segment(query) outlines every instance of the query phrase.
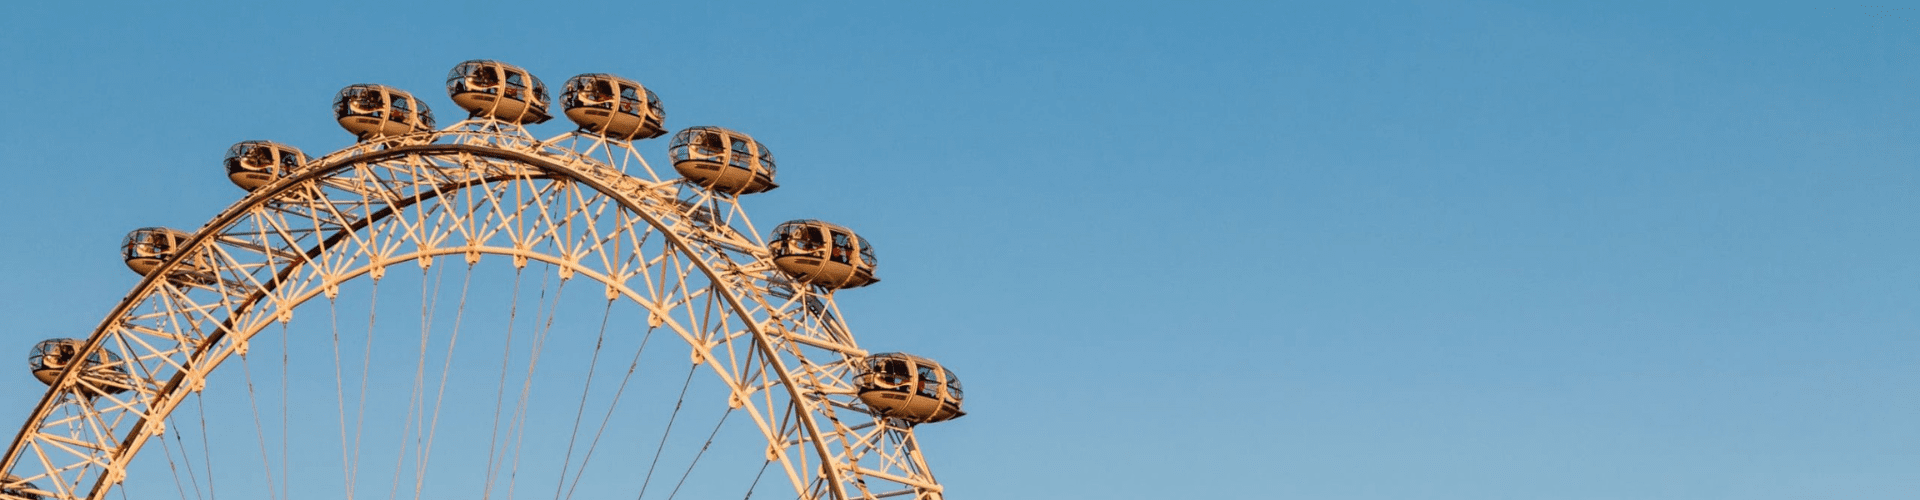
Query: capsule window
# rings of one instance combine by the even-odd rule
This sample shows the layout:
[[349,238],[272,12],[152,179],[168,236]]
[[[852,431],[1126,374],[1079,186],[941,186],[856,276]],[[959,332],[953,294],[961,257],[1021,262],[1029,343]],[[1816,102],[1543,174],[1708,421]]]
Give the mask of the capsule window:
[[851,239],[846,234],[835,232],[833,235],[833,246],[830,258],[833,262],[849,263],[853,252]]
[[725,141],[722,135],[716,132],[692,128],[683,131],[676,135],[673,142],[672,149],[675,161],[686,160],[699,157],[703,159],[717,157],[723,153]]
[[622,86],[620,90],[620,98],[619,111],[628,114],[638,116],[642,115],[641,109],[645,106],[634,87]]
[[355,89],[355,95],[348,97],[351,111],[355,114],[382,117],[384,108],[383,100],[378,92],[371,91],[367,89]]
[[603,79],[595,79],[584,82],[583,88],[578,93],[578,98],[583,105],[603,108],[610,107],[608,103],[614,99],[615,93],[611,82]]
[[819,228],[802,226],[793,228],[791,237],[795,245],[799,250],[811,252],[820,248],[824,239],[819,234]]
[[524,99],[522,95],[525,91],[526,86],[522,77],[519,73],[509,72],[506,77],[507,87],[504,92],[504,96],[511,99],[520,100]]
[[689,129],[675,134],[672,140],[669,150],[672,160],[677,162],[689,159],[693,139],[697,135],[693,130]]
[[270,148],[262,146],[257,146],[248,150],[245,155],[244,162],[247,166],[255,168],[275,164]]
[[163,231],[138,231],[131,235],[124,244],[125,254],[130,257],[143,256],[153,256],[171,253],[175,245],[174,237]]
[[898,359],[882,358],[873,360],[871,370],[876,376],[881,385],[889,387],[899,387],[905,385],[909,380],[913,372],[910,366],[906,361]]
[[434,125],[434,119],[430,109],[423,104],[418,112],[420,124],[430,128]]
[[664,119],[665,115],[663,106],[655,93],[648,89],[645,93],[645,99],[652,118],[653,122],[658,123]]
[[868,265],[877,265],[877,259],[872,246],[863,238],[859,238],[859,255],[861,256],[862,262]]
[[749,142],[741,138],[731,138],[731,145],[732,153],[728,162],[731,166],[751,169],[750,159],[754,157]]
[[943,370],[947,391],[953,400],[957,401],[963,399],[964,397],[960,382],[956,376],[949,370]]
[[37,347],[29,358],[29,367],[36,370],[51,368],[55,369],[64,367],[74,356],[76,348],[71,342],[44,342]]
[[476,65],[470,69],[471,75],[470,81],[473,87],[485,91],[489,93],[493,93],[498,84],[498,79],[494,68]]
[[921,366],[918,369],[918,379],[916,382],[916,392],[920,395],[935,398],[939,397],[938,392],[939,380],[935,371],[931,367]]

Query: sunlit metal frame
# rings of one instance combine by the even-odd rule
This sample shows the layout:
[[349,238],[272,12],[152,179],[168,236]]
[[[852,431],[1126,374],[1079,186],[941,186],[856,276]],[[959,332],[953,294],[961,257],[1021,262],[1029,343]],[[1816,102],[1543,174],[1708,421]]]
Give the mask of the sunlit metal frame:
[[[199,229],[176,255],[207,255],[208,269],[176,256],[141,281],[87,338],[82,357],[104,349],[118,354],[132,387],[118,394],[105,394],[72,368],[62,372],[22,427],[0,466],[12,478],[0,488],[22,488],[30,481],[44,489],[30,492],[58,500],[99,500],[125,477],[125,466],[149,439],[164,432],[166,418],[188,394],[206,389],[207,375],[234,354],[245,354],[251,336],[277,322],[291,321],[295,307],[362,275],[378,280],[388,267],[412,262],[427,267],[444,257],[464,256],[469,265],[486,255],[509,256],[518,267],[534,260],[552,265],[562,279],[584,277],[604,284],[610,301],[621,297],[649,310],[649,321],[672,329],[730,390],[730,403],[748,413],[768,443],[768,459],[785,471],[799,497],[813,499],[888,498],[940,499],[942,490],[924,461],[910,423],[876,416],[854,394],[862,351],[841,320],[831,293],[792,281],[779,272],[737,199],[657,176],[628,142],[577,131],[538,141],[519,126],[499,120],[471,119],[443,129],[361,142],[309,162],[304,167],[250,193]],[[691,305],[701,296],[722,298],[726,307],[704,313]],[[636,255],[657,237],[668,251],[656,255]]]

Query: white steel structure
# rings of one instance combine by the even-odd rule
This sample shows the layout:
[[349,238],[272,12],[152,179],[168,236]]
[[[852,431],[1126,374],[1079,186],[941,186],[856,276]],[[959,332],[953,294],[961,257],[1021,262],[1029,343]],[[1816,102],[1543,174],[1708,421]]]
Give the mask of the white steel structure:
[[[227,453],[216,466],[265,477],[265,492],[226,493],[254,499],[356,498],[354,486],[288,491],[304,448],[286,449],[309,433],[296,427],[258,433],[262,443],[239,454],[177,436],[183,428],[217,436],[226,429],[247,433],[301,415],[285,401],[304,397],[302,380],[282,375],[278,397],[249,398],[255,420],[208,423],[185,408],[202,391],[254,392],[257,378],[303,358],[328,359],[337,379],[319,385],[328,412],[338,400],[340,425],[311,431],[344,449],[320,451],[345,469],[347,483],[400,459],[371,457],[361,464],[358,414],[387,387],[411,402],[396,444],[410,472],[393,472],[395,498],[416,498],[432,490],[428,461],[484,451],[489,464],[478,498],[512,498],[511,488],[501,489],[503,445],[481,446],[515,424],[526,448],[567,446],[567,458],[584,470],[596,447],[648,448],[654,444],[603,444],[600,434],[624,424],[613,416],[621,397],[585,396],[624,382],[605,377],[591,389],[534,387],[534,362],[561,343],[591,347],[596,365],[608,337],[672,336],[689,349],[675,358],[714,377],[701,384],[725,392],[721,418],[737,413],[764,441],[721,443],[753,454],[753,465],[781,471],[800,499],[942,498],[942,489],[927,467],[909,421],[883,416],[860,399],[856,381],[867,355],[842,322],[832,290],[801,283],[778,270],[763,238],[735,197],[657,175],[630,141],[582,129],[539,140],[520,124],[477,114],[443,129],[370,137],[264,181],[190,235],[117,304],[69,360],[53,381],[5,453],[0,497],[101,500],[120,488],[137,455],[164,445],[167,468],[133,468],[138,473],[173,471],[185,498],[210,496],[186,491],[216,487],[197,453]],[[540,297],[519,299],[505,311],[467,312],[464,289],[459,313],[428,313],[425,320],[383,309],[381,315],[456,324],[456,336],[488,322],[510,325],[562,291],[605,299],[608,309],[635,310],[645,325],[601,325],[601,332],[529,332],[489,353],[455,360],[454,341],[367,335],[365,348],[340,334],[377,319],[339,319],[344,290],[373,290],[397,272],[416,275],[488,265],[541,284]],[[236,372],[252,346],[280,335],[289,322],[333,323],[333,353],[298,350],[290,339],[270,354],[256,353],[243,383],[222,383],[216,371]],[[536,443],[523,422],[528,391],[581,394],[580,408],[557,408],[576,425],[554,430],[555,443]],[[500,396],[472,405],[449,395],[449,376],[469,364],[499,367]],[[453,438],[456,431],[440,427],[441,414],[494,412],[495,428],[482,438]],[[365,368],[392,351],[409,374],[407,379],[368,383]],[[705,436],[703,426],[682,421],[684,432]],[[299,307],[324,301],[336,312]],[[578,487],[580,471],[561,473]],[[617,490],[625,477],[602,479]],[[128,498],[166,493],[137,491]]]

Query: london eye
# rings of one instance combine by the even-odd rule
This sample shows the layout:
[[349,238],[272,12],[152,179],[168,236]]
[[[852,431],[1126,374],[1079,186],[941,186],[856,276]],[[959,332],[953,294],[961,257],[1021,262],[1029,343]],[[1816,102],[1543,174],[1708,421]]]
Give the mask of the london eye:
[[[836,295],[878,282],[876,248],[850,228],[809,218],[784,222],[764,232],[749,219],[742,200],[779,187],[771,149],[745,133],[714,126],[684,127],[662,147],[645,140],[669,136],[661,97],[630,78],[593,72],[568,79],[555,97],[533,73],[501,61],[477,60],[457,64],[446,78],[448,96],[468,117],[440,128],[427,102],[400,88],[371,84],[347,86],[334,98],[333,115],[356,142],[317,156],[280,142],[248,139],[227,150],[222,167],[242,196],[198,228],[147,227],[130,231],[119,251],[139,282],[93,327],[37,343],[26,358],[33,377],[48,386],[5,454],[0,496],[9,500],[95,500],[177,494],[184,499],[657,498],[729,496],[820,499],[943,498],[943,492],[915,435],[916,426],[960,417],[963,394],[955,372],[925,357],[863,349],[845,323]],[[542,139],[531,128],[561,116],[574,127]],[[657,172],[641,151],[666,154],[673,168]]]

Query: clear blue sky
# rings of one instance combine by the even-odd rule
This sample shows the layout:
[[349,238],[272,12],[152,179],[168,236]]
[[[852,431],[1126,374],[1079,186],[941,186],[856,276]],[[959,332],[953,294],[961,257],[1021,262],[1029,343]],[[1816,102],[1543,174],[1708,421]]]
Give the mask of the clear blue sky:
[[[840,304],[865,347],[921,353],[949,363],[968,383],[970,417],[920,430],[929,457],[953,498],[1670,499],[1920,499],[1920,121],[1920,5],[1800,2],[1388,3],[883,2],[751,3],[344,2],[309,3],[25,2],[0,19],[0,59],[8,73],[0,131],[6,166],[0,293],[16,355],[41,338],[84,334],[135,282],[114,253],[125,231],[150,224],[194,228],[239,197],[217,166],[227,145],[270,138],[322,153],[351,143],[328,114],[332,93],[349,83],[378,82],[414,90],[451,122],[459,115],[440,89],[447,68],[473,57],[518,63],[555,85],[575,73],[612,72],[642,81],[666,100],[669,128],[712,123],[751,132],[780,155],[782,189],[750,200],[759,222],[816,216],[857,228],[881,248],[883,284],[841,294]],[[0,414],[24,415],[41,388],[21,369],[0,385]]]

